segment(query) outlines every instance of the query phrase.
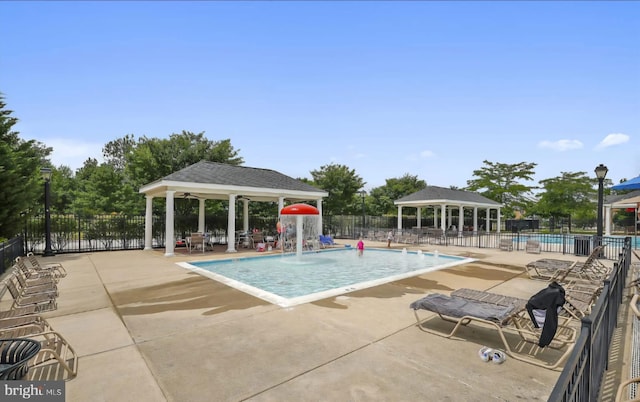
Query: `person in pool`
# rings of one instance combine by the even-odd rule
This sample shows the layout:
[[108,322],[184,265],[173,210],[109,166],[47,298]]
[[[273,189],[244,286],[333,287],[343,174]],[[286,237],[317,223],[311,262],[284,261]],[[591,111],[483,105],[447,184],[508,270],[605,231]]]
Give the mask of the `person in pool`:
[[362,237],[360,237],[358,242],[357,245],[357,250],[358,256],[362,256],[364,251],[364,243]]

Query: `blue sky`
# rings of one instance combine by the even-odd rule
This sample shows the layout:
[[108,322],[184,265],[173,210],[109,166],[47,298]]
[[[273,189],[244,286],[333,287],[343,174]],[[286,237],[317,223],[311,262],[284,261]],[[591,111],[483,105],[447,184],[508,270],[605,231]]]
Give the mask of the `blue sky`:
[[0,2],[0,34],[4,41],[0,58],[0,91],[19,122],[15,127],[23,139],[36,139],[54,148],[52,162],[78,168],[89,157],[100,159],[103,145],[126,134],[162,138],[179,131],[205,132],[211,141],[229,138],[248,166],[270,168],[295,177],[311,177],[309,172],[329,163],[345,164],[363,178],[368,190],[409,172],[431,185],[463,187],[485,160],[503,163],[536,162],[536,181],[582,170],[593,176],[593,168],[604,162],[614,183],[640,175],[640,2],[435,2],[339,1],[233,2],[124,2]]

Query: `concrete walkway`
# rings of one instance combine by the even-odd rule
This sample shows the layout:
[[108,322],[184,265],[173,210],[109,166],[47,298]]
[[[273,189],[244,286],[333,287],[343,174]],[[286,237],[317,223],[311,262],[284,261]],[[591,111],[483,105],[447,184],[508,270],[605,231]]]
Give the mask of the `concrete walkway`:
[[[315,302],[284,309],[179,267],[176,262],[229,257],[221,246],[213,252],[176,255],[167,259],[161,251],[124,251],[63,255],[40,260],[63,263],[69,275],[59,283],[58,310],[44,314],[52,327],[66,338],[79,354],[79,375],[66,383],[67,401],[264,401],[481,401],[546,400],[560,373],[508,358],[504,364],[485,363],[476,356],[481,346],[502,347],[495,331],[474,325],[460,331],[461,339],[448,339],[419,331],[409,304],[430,292],[446,293],[462,287],[493,291],[526,299],[547,285],[543,282],[530,280],[523,271],[526,263],[542,257],[577,259],[581,257],[546,254],[540,255],[493,250],[438,247],[440,253],[478,258],[476,262]],[[436,318],[428,323],[435,327],[448,324]],[[11,304],[6,295],[0,305],[4,310]],[[420,247],[424,251],[434,251],[436,246]],[[367,247],[387,245],[368,242]]]

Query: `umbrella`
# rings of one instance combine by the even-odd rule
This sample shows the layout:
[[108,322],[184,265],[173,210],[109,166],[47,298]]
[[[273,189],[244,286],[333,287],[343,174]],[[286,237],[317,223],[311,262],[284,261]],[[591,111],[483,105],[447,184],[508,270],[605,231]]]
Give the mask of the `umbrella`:
[[629,180],[622,183],[620,183],[611,187],[612,190],[620,191],[621,190],[636,190],[640,189],[640,176],[637,177]]

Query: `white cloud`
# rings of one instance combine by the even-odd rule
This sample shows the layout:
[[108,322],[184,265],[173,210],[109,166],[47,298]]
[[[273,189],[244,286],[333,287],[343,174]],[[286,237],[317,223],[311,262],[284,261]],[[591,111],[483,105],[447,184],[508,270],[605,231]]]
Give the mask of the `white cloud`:
[[74,171],[83,166],[84,162],[89,158],[95,158],[99,164],[103,162],[102,152],[103,144],[64,139],[48,139],[41,142],[54,149],[50,156],[52,163],[56,166],[64,165],[68,166]]
[[601,149],[606,148],[612,146],[619,145],[628,142],[630,138],[628,135],[620,133],[611,133],[606,136],[596,147],[596,149]]
[[538,145],[539,148],[546,148],[557,151],[561,152],[574,149],[580,149],[583,147],[583,143],[578,140],[568,140],[564,139],[553,142],[554,141],[541,141]]
[[406,160],[411,161],[417,161],[423,159],[431,158],[435,156],[435,153],[429,150],[423,150],[416,154],[417,153],[412,153],[408,155],[407,154]]

